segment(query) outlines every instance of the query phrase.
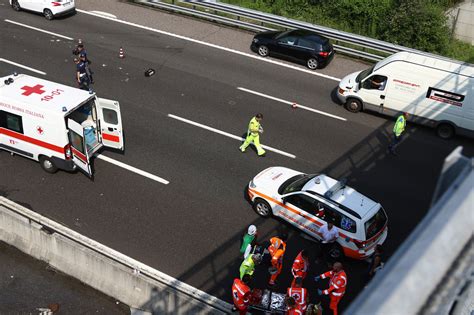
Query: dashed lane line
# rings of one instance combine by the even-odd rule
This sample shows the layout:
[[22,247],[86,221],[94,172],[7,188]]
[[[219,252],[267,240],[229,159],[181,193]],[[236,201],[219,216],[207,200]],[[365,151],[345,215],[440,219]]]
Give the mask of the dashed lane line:
[[347,121],[347,119],[342,117],[338,116],[325,112],[321,111],[305,106],[295,103],[297,102],[292,102],[275,97],[255,91],[241,87],[237,87],[237,89],[242,91],[262,97],[266,98],[286,104],[291,105],[296,104],[297,108],[303,109],[306,110],[313,112],[329,117],[343,121]]
[[96,155],[96,159],[97,158],[105,161],[120,167],[135,173],[166,185],[170,182],[162,178],[147,172],[134,167],[108,157],[101,154]]
[[[168,114],[168,117],[187,123],[201,128],[215,133],[220,134],[233,139],[240,141],[244,141],[245,139],[243,138],[212,127],[207,126],[200,123],[195,122],[188,119],[177,116],[172,114]],[[269,151],[271,151],[294,159],[297,157],[296,156],[290,153],[271,147],[264,145],[262,145],[263,148]]]
[[41,32],[51,35],[68,40],[72,41],[75,39],[70,37],[69,37],[52,32],[42,29],[25,24],[7,19],[4,20],[4,21],[9,23],[24,27],[30,29]]
[[4,62],[21,68],[37,73],[42,75],[46,75],[46,72],[41,71],[24,65],[18,63],[2,58],[0,58],[0,62]]

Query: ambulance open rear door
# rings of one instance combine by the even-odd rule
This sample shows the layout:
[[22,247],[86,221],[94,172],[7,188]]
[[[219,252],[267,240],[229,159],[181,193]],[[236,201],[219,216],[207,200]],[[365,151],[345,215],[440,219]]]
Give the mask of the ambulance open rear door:
[[84,128],[80,124],[73,120],[68,119],[67,124],[68,122],[69,136],[71,143],[72,159],[76,166],[87,175],[92,178],[92,173],[90,163],[90,159],[88,154],[84,132]]
[[102,138],[102,142],[104,146],[122,150],[124,149],[124,143],[120,107],[119,103],[116,101],[101,98],[97,98],[96,104],[97,108],[97,115],[99,120],[100,128],[99,132],[100,132]]

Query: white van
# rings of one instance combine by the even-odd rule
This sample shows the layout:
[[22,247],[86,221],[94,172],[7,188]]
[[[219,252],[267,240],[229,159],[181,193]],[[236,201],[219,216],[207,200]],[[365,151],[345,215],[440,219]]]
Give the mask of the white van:
[[100,98],[90,92],[23,74],[0,77],[0,148],[11,152],[40,162],[41,167],[47,172],[53,173],[60,169],[68,171],[79,170],[92,177],[90,159],[94,153],[104,146],[116,149],[123,150],[124,146],[120,109],[119,102]]
[[377,63],[369,69],[351,74],[343,78],[340,83],[337,94],[339,100],[345,104],[346,109],[352,112],[358,112],[362,110],[369,110],[392,116],[405,112],[409,113],[412,121],[436,128],[437,134],[443,138],[451,138],[455,133],[474,137],[474,65],[458,62],[436,56],[405,52],[399,52]]

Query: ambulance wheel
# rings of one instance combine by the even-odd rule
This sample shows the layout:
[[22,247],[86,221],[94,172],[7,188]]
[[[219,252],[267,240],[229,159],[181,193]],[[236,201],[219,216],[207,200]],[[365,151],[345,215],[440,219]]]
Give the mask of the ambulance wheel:
[[449,139],[453,137],[455,133],[453,126],[447,123],[442,123],[438,125],[436,129],[436,132],[438,136],[444,139]]
[[51,174],[55,173],[58,169],[55,165],[53,161],[49,158],[44,156],[41,156],[39,159],[40,164],[43,170]]
[[253,208],[255,212],[259,215],[263,217],[268,217],[272,214],[272,210],[270,206],[265,200],[258,198],[253,202]]
[[345,108],[349,111],[355,113],[360,112],[362,109],[362,103],[360,100],[353,98],[351,98],[347,100],[345,104]]
[[12,3],[12,8],[16,11],[20,11],[21,9],[21,7],[19,3],[18,4],[18,0],[13,0]]
[[44,17],[48,20],[52,20],[54,16],[53,15],[52,11],[48,9],[45,9],[43,12]]

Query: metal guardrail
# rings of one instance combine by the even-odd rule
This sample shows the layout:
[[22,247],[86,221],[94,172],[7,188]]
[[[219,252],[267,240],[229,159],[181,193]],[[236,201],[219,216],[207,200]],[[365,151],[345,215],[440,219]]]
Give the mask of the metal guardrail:
[[[168,3],[156,0],[133,0],[133,2],[171,11],[190,15],[254,31],[260,31],[284,29],[292,29],[296,28],[314,31],[329,38],[334,42],[333,46],[337,52],[346,54],[373,61],[378,61],[393,53],[401,51],[408,51],[421,53],[420,51],[367,37],[340,31],[329,28],[308,23],[254,10],[219,2],[195,1],[178,1],[172,0],[173,4]],[[236,18],[227,17],[222,15],[232,16]],[[248,21],[242,21],[243,18]]]

